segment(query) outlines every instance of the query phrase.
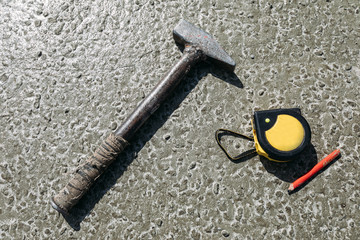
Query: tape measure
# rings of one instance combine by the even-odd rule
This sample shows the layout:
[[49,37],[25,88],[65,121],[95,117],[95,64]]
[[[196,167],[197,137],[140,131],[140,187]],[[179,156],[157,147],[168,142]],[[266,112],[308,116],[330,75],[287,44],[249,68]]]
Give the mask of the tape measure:
[[[305,118],[302,116],[299,108],[292,108],[290,109],[277,109],[254,112],[252,123],[253,133],[253,137],[246,136],[242,134],[225,129],[220,129],[216,131],[216,140],[220,147],[232,161],[239,160],[252,154],[256,153],[267,158],[272,161],[281,162],[287,162],[292,160],[304,151],[303,150],[309,145],[311,138],[311,133],[309,125]],[[231,135],[240,137],[255,142],[255,148],[245,152],[246,154],[242,153],[236,157],[232,157],[223,146],[221,142],[221,135]]]

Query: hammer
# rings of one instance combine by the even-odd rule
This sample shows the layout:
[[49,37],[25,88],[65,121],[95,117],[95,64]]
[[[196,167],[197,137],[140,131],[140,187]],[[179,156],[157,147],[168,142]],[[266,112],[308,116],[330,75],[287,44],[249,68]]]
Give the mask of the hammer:
[[135,133],[143,124],[159,107],[184,77],[196,63],[208,59],[229,71],[235,70],[235,62],[219,45],[211,35],[196,27],[190,23],[181,19],[173,31],[173,37],[177,43],[184,47],[183,55],[180,59],[154,88],[150,94],[145,98],[116,131],[110,134],[104,142],[100,145],[92,156],[84,163],[78,167],[72,177],[67,184],[58,194],[51,198],[50,203],[53,208],[64,215],[68,215],[71,208],[78,203],[78,202],[91,186],[124,149],[130,143],[128,142]]

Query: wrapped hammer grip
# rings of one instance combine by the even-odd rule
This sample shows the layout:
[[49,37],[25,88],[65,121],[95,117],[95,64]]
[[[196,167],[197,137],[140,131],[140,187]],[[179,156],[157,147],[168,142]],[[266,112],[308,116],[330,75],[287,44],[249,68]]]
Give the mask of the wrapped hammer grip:
[[51,205],[58,211],[65,214],[68,214],[69,210],[75,205],[88,190],[95,181],[117,157],[129,143],[126,140],[111,133],[109,137],[104,141],[91,157],[87,159],[85,163],[79,166],[66,186],[56,195],[51,199]]

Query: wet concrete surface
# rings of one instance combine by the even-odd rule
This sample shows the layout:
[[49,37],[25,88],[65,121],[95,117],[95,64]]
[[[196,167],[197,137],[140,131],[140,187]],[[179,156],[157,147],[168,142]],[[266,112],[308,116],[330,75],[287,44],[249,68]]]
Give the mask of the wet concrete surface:
[[[285,1],[179,1],[138,0],[134,1],[83,1],[1,1],[0,6],[0,130],[0,238],[5,239],[359,239],[360,206],[359,193],[359,162],[360,112],[359,108],[360,76],[360,5],[358,1],[311,0]],[[171,31],[182,17],[212,34],[237,63],[234,74],[226,73],[213,64],[202,64],[193,69],[167,101],[149,120],[137,134],[131,145],[96,183],[90,191],[73,210],[70,217],[65,218],[49,206],[49,199],[65,185],[70,175],[96,148],[99,143],[122,122],[181,55],[173,40]],[[213,135],[217,128],[227,128],[251,135],[251,113],[257,109],[300,107],[312,130],[312,145],[296,163],[276,164],[258,157],[237,163],[229,161],[217,145]],[[291,196],[287,192],[288,184],[308,171],[316,162],[338,147],[343,156]],[[233,153],[239,153],[253,146],[235,138],[225,142]]]

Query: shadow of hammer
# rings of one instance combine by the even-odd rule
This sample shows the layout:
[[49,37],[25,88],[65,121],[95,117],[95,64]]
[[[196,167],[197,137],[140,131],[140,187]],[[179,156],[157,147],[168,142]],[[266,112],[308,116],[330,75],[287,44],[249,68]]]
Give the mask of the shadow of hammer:
[[82,197],[88,190],[95,181],[118,156],[128,144],[128,142],[134,134],[143,124],[158,108],[161,104],[196,63],[208,59],[229,71],[234,71],[235,67],[235,62],[220,46],[211,35],[196,27],[190,23],[184,20],[180,21],[173,31],[173,36],[176,42],[184,47],[183,56],[154,88],[150,94],[145,98],[125,121],[115,132],[110,134],[106,140],[101,144],[95,152],[86,162],[79,166],[67,184],[58,194],[51,198],[50,202],[52,207],[63,214],[68,215],[70,210]]

